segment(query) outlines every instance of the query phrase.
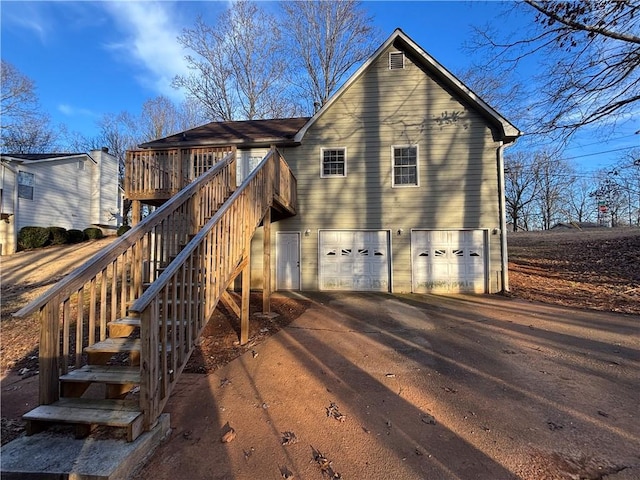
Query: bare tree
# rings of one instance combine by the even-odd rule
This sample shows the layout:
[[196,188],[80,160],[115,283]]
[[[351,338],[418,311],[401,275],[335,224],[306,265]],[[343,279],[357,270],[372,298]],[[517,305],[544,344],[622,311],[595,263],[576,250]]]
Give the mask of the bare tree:
[[640,3],[627,1],[578,0],[570,2],[559,2],[548,0],[526,0],[514,7],[520,15],[534,13],[532,30],[512,33],[506,38],[487,29],[477,31],[475,50],[487,52],[486,57],[494,67],[513,69],[536,53],[541,60],[535,86],[536,101],[526,107],[534,120],[524,128],[531,133],[554,133],[565,139],[582,127],[609,125],[632,118],[640,103]]
[[49,116],[41,111],[34,82],[22,73],[10,63],[2,60],[1,65],[1,82],[0,127],[1,131],[0,140],[0,147],[4,152],[19,153],[39,153],[49,151],[55,148],[57,137],[50,126]]
[[508,220],[512,223],[512,227],[514,232],[520,229],[529,230],[529,225],[525,215],[527,211],[536,199],[538,191],[538,176],[537,169],[538,167],[533,158],[521,152],[518,152],[505,158],[505,191],[506,211]]
[[203,105],[210,120],[227,120],[271,118],[294,115],[297,108],[285,92],[288,87],[285,77],[288,73],[283,54],[281,34],[275,18],[253,2],[241,0],[236,2],[220,16],[216,25],[207,25],[200,16],[193,28],[184,30],[178,41],[192,53],[185,57],[192,72],[188,75],[179,75],[174,78],[173,87],[184,89],[188,96],[196,99]]
[[138,126],[133,136],[140,142],[150,141],[168,136],[177,132],[192,128],[206,122],[206,120],[198,103],[191,100],[185,101],[178,106],[166,96],[161,95],[145,101],[142,106]]
[[180,115],[174,103],[166,96],[161,95],[143,102],[140,118],[141,141],[149,141],[167,136],[178,131],[180,124],[179,117]]
[[137,122],[135,117],[125,110],[117,114],[106,114],[98,121],[99,133],[96,139],[91,140],[93,144],[108,148],[110,153],[118,158],[119,162],[119,177],[122,183],[124,176],[124,171],[126,151],[137,147],[140,142],[140,136],[137,130]]
[[553,224],[561,219],[566,199],[566,193],[575,180],[575,173],[572,166],[566,161],[561,158],[558,158],[546,152],[539,152],[534,160],[536,164],[537,179],[538,189],[536,202],[539,209],[542,229],[546,230],[551,228]]
[[341,83],[345,76],[353,66],[367,58],[372,53],[379,42],[379,34],[372,25],[372,17],[360,6],[360,2],[354,0],[328,1],[311,1],[281,2],[285,16],[284,20],[288,31],[291,35],[291,57],[295,66],[304,74],[298,76],[299,85],[306,99],[317,109],[324,105]]
[[594,201],[591,193],[593,190],[593,179],[589,178],[579,178],[571,185],[564,196],[563,201],[565,206],[562,210],[569,222],[582,222],[593,221],[596,211],[597,206]]
[[49,117],[45,114],[28,118],[21,124],[15,124],[2,129],[1,138],[1,149],[8,153],[19,153],[23,154],[36,153],[43,153],[50,152],[57,149],[57,144],[58,136],[49,126]]
[[38,113],[38,99],[35,90],[35,84],[31,79],[23,74],[9,62],[2,60],[0,69],[1,73],[1,105],[2,115],[0,118],[0,127],[3,129],[10,127],[17,122],[26,117],[31,117]]
[[[606,172],[606,178],[600,185],[599,191],[608,193],[610,197],[616,198],[621,204],[619,210],[619,219],[622,223],[622,217],[630,225],[640,225],[640,149],[634,149],[618,162],[610,171]],[[616,195],[612,195],[615,191]]]
[[190,98],[186,98],[179,106],[179,126],[178,130],[181,131],[187,130],[203,124],[207,122],[207,117],[202,104],[192,97]]

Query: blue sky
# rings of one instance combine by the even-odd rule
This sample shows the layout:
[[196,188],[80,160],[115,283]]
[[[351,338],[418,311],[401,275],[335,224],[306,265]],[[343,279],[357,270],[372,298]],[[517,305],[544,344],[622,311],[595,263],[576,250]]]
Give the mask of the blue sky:
[[[213,22],[218,14],[229,6],[228,2],[125,1],[83,2],[54,1],[42,2],[5,1],[1,2],[1,53],[3,59],[12,63],[22,72],[35,81],[43,110],[50,114],[55,123],[65,124],[69,129],[90,136],[95,134],[95,122],[104,114],[126,110],[136,114],[145,100],[163,94],[178,102],[182,95],[169,85],[175,74],[185,73],[184,52],[175,40],[184,28],[192,26],[198,14]],[[454,74],[463,71],[470,62],[461,47],[471,34],[472,26],[481,26],[493,19],[499,10],[497,2],[395,2],[372,1],[363,3],[385,38],[399,27]],[[640,145],[640,135],[633,135],[640,127],[637,121],[619,130],[606,141],[585,132],[571,143],[564,156],[574,159],[585,170],[591,170],[612,164],[631,147]],[[511,29],[525,28],[530,19],[522,15],[516,20],[510,18],[505,27]],[[264,2],[263,6],[271,9],[275,5]],[[527,68],[520,73],[526,78]]]

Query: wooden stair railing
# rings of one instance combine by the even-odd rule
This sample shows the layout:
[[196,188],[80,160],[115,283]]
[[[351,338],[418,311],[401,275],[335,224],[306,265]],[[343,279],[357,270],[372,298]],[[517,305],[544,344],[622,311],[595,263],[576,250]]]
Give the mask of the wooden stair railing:
[[241,343],[246,343],[248,334],[248,318],[250,245],[253,234],[271,206],[280,181],[274,174],[290,176],[288,167],[273,148],[259,165],[213,216],[161,275],[131,306],[129,311],[141,319],[141,376],[140,403],[144,416],[144,429],[151,428],[161,413],[179,377],[196,345],[196,341],[231,282],[242,272]]
[[[242,272],[241,343],[248,341],[249,271],[251,237],[263,218],[268,222],[269,210],[275,200],[294,213],[295,179],[277,150],[273,149],[235,192],[235,155],[231,154],[166,204],[47,293],[14,315],[25,316],[40,309],[41,315],[40,375],[40,406],[25,415],[28,435],[52,423],[74,424],[77,436],[86,436],[94,426],[101,425],[123,429],[129,442],[154,426],[195,346],[198,338],[219,301],[233,302],[226,288]],[[95,399],[95,385],[104,385],[104,399]],[[129,394],[135,385],[140,385],[137,401]],[[154,272],[156,264],[168,264],[157,277]],[[143,292],[145,276],[154,277]],[[194,224],[200,226],[196,234],[188,234]]]
[[[39,366],[39,407],[25,415],[28,433],[33,433],[51,422],[75,424],[80,435],[84,435],[91,426],[101,424],[125,428],[130,441],[155,421],[141,414],[142,407],[117,399],[127,387],[142,380],[138,372],[150,363],[143,355],[149,351],[149,346],[140,347],[140,340],[120,338],[127,332],[127,319],[132,325],[140,321],[131,315],[130,305],[143,294],[143,284],[158,280],[159,268],[167,266],[211,218],[235,189],[236,154],[234,149],[229,155],[182,190],[140,223],[65,278],[44,294],[14,314],[15,317],[25,317],[38,312],[40,316]],[[104,383],[107,399],[98,401],[80,398],[91,383]],[[147,338],[166,338],[167,330],[175,328],[168,323],[156,324],[158,331],[152,334],[143,329]],[[116,353],[127,356],[129,364],[135,368],[104,364]],[[160,312],[167,316],[172,310],[167,297]],[[163,342],[160,352],[173,356],[167,342]],[[184,359],[184,350],[178,350],[180,356]],[[201,271],[196,278],[203,279]]]

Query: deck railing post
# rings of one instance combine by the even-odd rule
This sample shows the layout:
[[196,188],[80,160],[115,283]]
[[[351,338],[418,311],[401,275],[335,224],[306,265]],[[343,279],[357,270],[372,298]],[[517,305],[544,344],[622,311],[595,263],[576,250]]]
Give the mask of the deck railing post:
[[263,222],[263,308],[262,308],[264,315],[270,313],[271,280],[271,208],[268,207],[265,214]]
[[43,307],[40,312],[41,319],[39,353],[39,404],[46,405],[53,403],[59,400],[59,375],[60,337],[59,304],[58,299],[54,299]]

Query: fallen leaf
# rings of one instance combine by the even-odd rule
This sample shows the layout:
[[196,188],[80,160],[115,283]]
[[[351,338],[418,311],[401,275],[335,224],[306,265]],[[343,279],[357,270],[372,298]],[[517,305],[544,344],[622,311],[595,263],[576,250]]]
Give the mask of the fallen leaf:
[[[221,443],[229,443],[234,441],[236,437],[236,432],[233,428],[229,427],[229,429],[224,433],[220,439]],[[228,427],[229,423],[227,423]]]

